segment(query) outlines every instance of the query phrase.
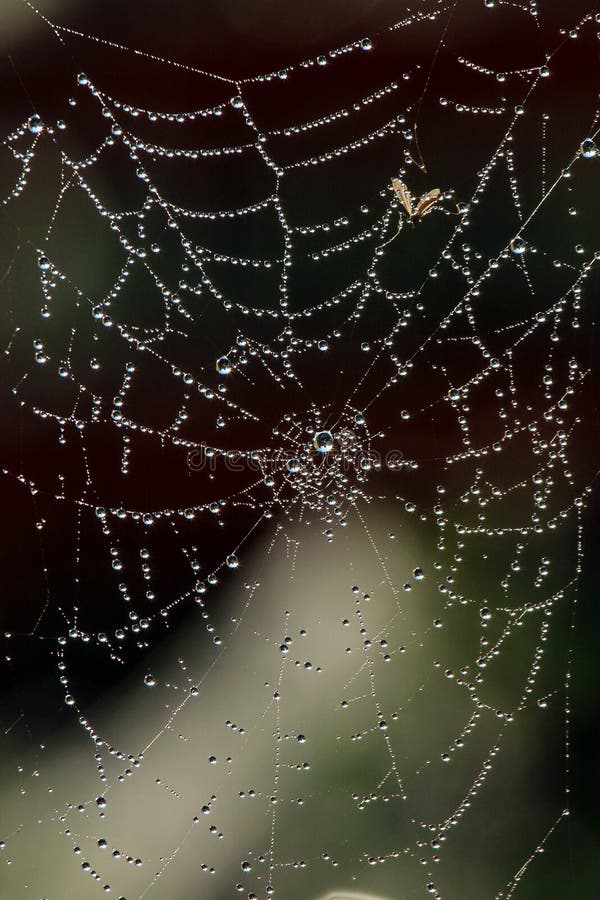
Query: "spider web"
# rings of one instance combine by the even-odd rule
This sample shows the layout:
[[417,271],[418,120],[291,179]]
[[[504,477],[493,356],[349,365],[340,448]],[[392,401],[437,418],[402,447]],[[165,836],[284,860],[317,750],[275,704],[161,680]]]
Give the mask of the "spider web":
[[[28,5],[62,62],[52,103],[24,107],[20,68],[13,61],[15,120],[3,141],[3,283],[6,295],[4,484],[12,525],[5,549],[21,602],[6,610],[1,881],[13,897],[257,897],[486,897],[539,896],[540,855],[564,831],[571,806],[571,677],[586,507],[596,471],[589,447],[593,396],[592,298],[599,265],[592,228],[598,171],[597,16],[530,2],[520,3],[418,2],[384,28],[255,73],[215,72],[63,25]],[[400,177],[414,200],[438,187],[441,195],[425,216],[411,215],[391,185]]]

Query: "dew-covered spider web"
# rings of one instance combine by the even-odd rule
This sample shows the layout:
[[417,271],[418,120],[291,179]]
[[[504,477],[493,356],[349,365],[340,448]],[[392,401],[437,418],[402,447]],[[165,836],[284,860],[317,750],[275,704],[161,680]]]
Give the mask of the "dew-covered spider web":
[[[300,18],[278,44],[278,21],[263,42],[251,28],[253,4],[223,4],[236,26],[176,6],[133,6],[128,23],[111,4],[80,24],[71,6],[16,2],[4,15],[14,43],[3,53],[1,270],[3,354],[3,679],[0,754],[0,896],[14,898],[208,898],[432,898],[447,900],[573,897],[572,818],[572,695],[588,506],[596,473],[594,305],[598,303],[599,17],[590,4],[552,0],[440,0],[377,4],[308,38]],[[256,3],[256,33],[263,27],[264,4]],[[584,877],[594,897],[592,862]]]

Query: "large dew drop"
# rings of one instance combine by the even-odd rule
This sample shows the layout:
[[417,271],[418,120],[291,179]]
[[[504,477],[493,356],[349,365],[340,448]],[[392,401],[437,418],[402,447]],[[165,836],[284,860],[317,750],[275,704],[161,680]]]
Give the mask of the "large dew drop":
[[223,356],[216,360],[216,368],[217,372],[221,375],[228,375],[231,371],[232,367],[229,359],[227,356]]
[[581,143],[580,148],[581,153],[583,157],[587,158],[591,158],[596,156],[598,151],[597,145],[593,139],[587,138]]
[[314,448],[320,453],[325,454],[331,451],[334,446],[334,439],[332,433],[329,431],[324,430],[324,431],[317,432],[313,440]]
[[36,114],[29,117],[27,125],[29,131],[33,134],[39,134],[43,129],[43,123],[40,116]]

